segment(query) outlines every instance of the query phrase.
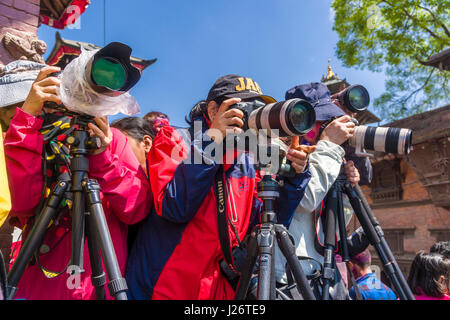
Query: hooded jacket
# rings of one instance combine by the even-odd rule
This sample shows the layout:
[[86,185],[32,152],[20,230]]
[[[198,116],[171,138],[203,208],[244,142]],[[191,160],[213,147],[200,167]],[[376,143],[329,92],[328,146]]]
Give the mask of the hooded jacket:
[[[111,128],[113,135],[113,140],[106,150],[100,154],[89,156],[89,177],[98,181],[102,190],[101,194],[102,204],[121,272],[124,276],[127,257],[127,239],[128,225],[136,223],[144,219],[150,211],[153,201],[148,179],[128,143],[125,135],[115,128]],[[44,182],[41,166],[42,162],[43,138],[39,131],[43,122],[42,118],[32,116],[18,108],[13,118],[5,139],[5,152],[12,202],[12,208],[9,221],[19,228],[30,228],[29,221],[33,217],[40,200]],[[36,262],[27,267],[19,283],[15,299],[95,299],[95,289],[92,284],[88,247],[85,240],[84,251],[84,271],[79,279],[70,279],[67,271],[52,279],[46,278]],[[51,271],[60,272],[67,266],[71,255],[71,217],[66,209],[47,229],[42,248],[49,248],[49,252],[41,251],[39,259],[43,267]],[[12,264],[19,251],[20,242],[12,244]]]
[[[163,127],[155,138],[149,156],[149,166],[151,186],[155,201],[152,213],[143,223],[130,254],[127,269],[127,281],[130,299],[174,299],[178,300],[193,299],[234,299],[234,291],[220,271],[219,262],[223,257],[218,231],[216,196],[213,187],[216,173],[220,166],[207,151],[219,147],[205,133],[207,126],[205,119],[195,119],[202,122],[202,130],[189,129],[191,141],[185,144],[180,134],[173,127]],[[235,152],[232,164],[224,164],[226,198],[230,247],[234,247],[238,244],[236,233],[241,240],[257,224],[262,205],[256,194],[256,186],[261,177],[256,170],[248,153]],[[289,224],[293,214],[301,199],[306,185],[310,177],[309,170],[290,179],[285,179],[284,186],[280,188],[280,197],[277,202],[278,223]]]

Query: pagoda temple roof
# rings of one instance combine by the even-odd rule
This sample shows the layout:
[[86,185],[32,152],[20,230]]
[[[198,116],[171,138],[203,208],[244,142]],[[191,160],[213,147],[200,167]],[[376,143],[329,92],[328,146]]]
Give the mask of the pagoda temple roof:
[[439,69],[440,70],[450,71],[450,48],[447,48],[441,52],[436,54],[429,57],[427,61],[421,61],[419,60],[422,65],[431,66],[432,66]]
[[[50,54],[46,60],[47,65],[54,65],[58,66],[62,69],[71,61],[78,56],[81,52],[81,48],[88,50],[92,50],[101,49],[102,47],[92,44],[78,41],[70,40],[62,38],[59,32],[56,32],[56,41],[54,46]],[[133,65],[141,70],[141,72],[146,68],[151,65],[157,61],[156,59],[147,60],[131,56],[130,60]]]

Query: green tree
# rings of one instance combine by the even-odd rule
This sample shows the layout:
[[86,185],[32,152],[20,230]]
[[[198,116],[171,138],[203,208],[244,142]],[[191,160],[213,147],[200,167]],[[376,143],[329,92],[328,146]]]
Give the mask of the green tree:
[[450,0],[390,0],[386,1],[376,0],[334,0],[331,6],[335,12],[335,19],[333,28],[337,33],[339,37],[336,50],[337,57],[348,67],[357,67],[374,71],[380,71],[384,68],[387,75],[387,80],[385,84],[385,92],[374,100],[374,105],[383,120],[393,120],[428,110],[449,102],[448,96],[450,72],[427,66],[423,64],[429,57],[442,51],[450,46],[450,34],[448,25],[450,20]]

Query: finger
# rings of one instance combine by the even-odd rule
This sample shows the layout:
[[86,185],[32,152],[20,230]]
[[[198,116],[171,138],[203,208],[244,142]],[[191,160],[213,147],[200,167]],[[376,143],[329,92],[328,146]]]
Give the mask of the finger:
[[232,126],[227,126],[225,130],[226,134],[234,134],[239,135],[241,134],[243,130],[240,128]]
[[241,101],[241,99],[239,98],[230,98],[232,99],[228,99],[224,101],[223,101],[219,108],[218,113],[223,113],[232,105],[237,103]]
[[351,117],[349,115],[346,115],[342,116],[336,119],[335,121],[343,123],[347,123],[346,122],[350,121]]
[[43,91],[41,97],[43,101],[48,101],[55,102],[57,104],[61,104],[62,102],[60,98],[55,94],[49,93],[45,93]]
[[243,120],[237,117],[232,117],[234,118],[225,119],[225,124],[228,126],[237,125],[235,126],[242,127],[244,124]]
[[224,112],[223,115],[224,117],[229,118],[237,117],[242,119],[244,115],[244,114],[241,110],[234,108],[233,108]]
[[55,77],[48,77],[50,78],[46,78],[36,83],[38,86],[42,87],[56,85],[56,86],[60,86],[61,82],[61,80]]
[[94,120],[99,128],[105,133],[107,133],[109,129],[109,123],[106,117],[100,117],[98,118],[94,118]]
[[105,138],[105,135],[103,131],[98,127],[94,124],[93,123],[89,123],[88,126],[92,131],[93,129],[94,134],[99,137],[102,141],[103,142]]
[[355,126],[356,126],[354,122],[350,121],[349,121],[345,123],[345,126],[348,128],[355,128]]
[[296,150],[302,151],[308,154],[309,154],[315,151],[316,150],[316,146],[301,145],[300,144],[299,149]]
[[56,85],[52,86],[48,86],[41,88],[41,91],[45,93],[49,93],[53,94],[58,95],[58,86],[54,86]]
[[290,157],[302,160],[306,159],[308,156],[309,155],[305,152],[300,150],[290,149],[288,153],[288,154]]
[[293,136],[291,142],[291,148],[298,150],[299,146],[300,148],[299,140],[299,136]]
[[300,173],[304,171],[304,167],[306,166],[302,165],[298,164],[299,163],[292,162],[291,165],[295,170],[298,173]]
[[35,82],[38,82],[48,77],[50,74],[61,71],[60,67],[51,66],[47,66],[43,68],[42,68],[39,73],[35,80]]

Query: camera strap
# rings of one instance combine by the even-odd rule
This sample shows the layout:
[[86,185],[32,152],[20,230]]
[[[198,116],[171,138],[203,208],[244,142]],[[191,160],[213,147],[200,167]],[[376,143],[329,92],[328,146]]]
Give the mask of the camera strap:
[[[229,235],[228,231],[227,214],[227,206],[226,201],[227,197],[225,189],[225,181],[223,165],[220,165],[218,170],[215,176],[215,183],[214,187],[216,196],[217,207],[218,227],[218,231],[220,243],[225,261],[232,270],[237,273],[236,267],[235,267],[233,259],[232,250],[230,243]],[[236,232],[235,228],[233,232]]]

